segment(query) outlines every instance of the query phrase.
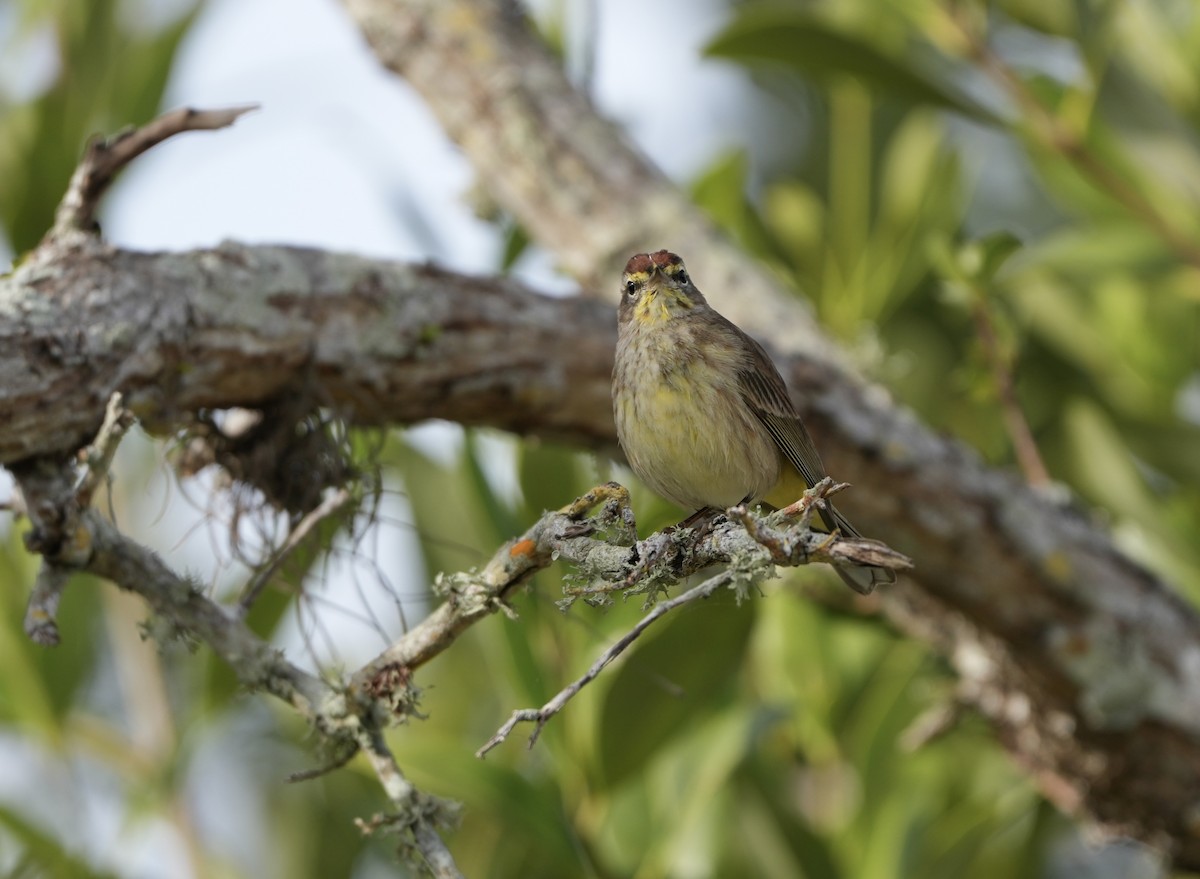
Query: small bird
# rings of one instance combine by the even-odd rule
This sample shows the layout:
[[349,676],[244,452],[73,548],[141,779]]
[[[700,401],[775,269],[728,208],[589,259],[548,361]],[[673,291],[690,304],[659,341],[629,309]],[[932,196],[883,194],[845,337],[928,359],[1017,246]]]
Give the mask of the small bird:
[[[665,250],[632,256],[625,267],[618,315],[619,331],[612,382],[614,413],[619,441],[634,472],[658,494],[697,514],[760,501],[776,507],[786,506],[827,475],[811,438],[789,398],[785,383],[762,346],[711,307],[691,280],[680,257]],[[834,569],[850,587],[864,595],[896,578],[889,569],[864,565],[838,565]],[[826,500],[820,515],[826,527],[850,538],[861,534]]]

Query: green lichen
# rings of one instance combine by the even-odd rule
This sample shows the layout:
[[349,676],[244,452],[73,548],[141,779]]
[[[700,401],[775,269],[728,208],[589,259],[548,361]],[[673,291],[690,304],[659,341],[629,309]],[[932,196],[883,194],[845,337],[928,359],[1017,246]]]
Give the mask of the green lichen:
[[734,591],[736,604],[739,606],[751,596],[751,591],[761,595],[759,584],[766,580],[776,578],[778,574],[776,566],[765,562],[767,555],[764,550],[756,548],[736,552],[731,559],[727,571],[730,578],[729,588]]

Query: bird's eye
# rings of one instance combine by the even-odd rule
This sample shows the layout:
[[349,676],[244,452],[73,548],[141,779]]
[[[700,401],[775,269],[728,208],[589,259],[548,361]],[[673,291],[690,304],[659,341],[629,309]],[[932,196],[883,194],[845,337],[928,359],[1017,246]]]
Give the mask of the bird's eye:
[[689,280],[686,271],[681,270],[676,274],[676,278],[679,283],[684,285],[688,284]]
[[637,285],[632,281],[627,281],[625,285],[625,291],[628,296],[632,297],[636,295],[637,289]]

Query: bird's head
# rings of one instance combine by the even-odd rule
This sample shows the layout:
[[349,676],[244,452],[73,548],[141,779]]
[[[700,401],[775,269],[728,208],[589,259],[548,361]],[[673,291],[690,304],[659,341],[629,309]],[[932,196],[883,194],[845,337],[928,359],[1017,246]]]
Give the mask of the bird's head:
[[639,253],[630,258],[623,273],[619,320],[622,323],[632,320],[642,324],[651,325],[665,321],[705,304],[704,297],[692,283],[681,258],[665,249],[652,253]]

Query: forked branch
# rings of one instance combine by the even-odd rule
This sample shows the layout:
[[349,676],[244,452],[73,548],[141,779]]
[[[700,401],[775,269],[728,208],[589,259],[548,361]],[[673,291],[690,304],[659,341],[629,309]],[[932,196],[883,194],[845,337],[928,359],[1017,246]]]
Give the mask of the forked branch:
[[50,234],[56,236],[72,231],[93,232],[96,228],[96,212],[100,199],[118,172],[147,150],[169,138],[186,131],[215,130],[227,127],[247,112],[258,108],[251,104],[221,109],[201,110],[184,107],[163,114],[144,126],[128,129],[109,138],[95,137],[88,145],[83,159],[75,171],[56,213],[55,222]]
[[[588,671],[540,709],[520,709],[476,754],[481,757],[505,739],[518,722],[535,722],[531,745],[544,724],[655,622],[672,610],[727,587],[742,589],[773,574],[776,565],[796,566],[816,562],[867,563],[900,571],[912,568],[911,560],[877,541],[824,534],[808,528],[809,512],[829,494],[844,487],[827,478],[807,492],[798,519],[793,509],[767,515],[740,507],[730,510],[727,520],[710,529],[662,531],[633,543],[634,524],[627,491],[615,482],[598,486],[560,510],[546,513],[519,538],[505,544],[479,573],[458,573],[438,580],[445,602],[355,675],[354,691],[385,698],[388,677],[400,668],[410,673],[443,651],[471,624],[503,608],[513,589],[557,559],[570,562],[588,586],[570,588],[567,600],[618,592],[645,594],[654,608],[594,663]],[[674,598],[658,601],[658,594],[681,579],[714,564],[728,564],[728,569]],[[601,508],[592,518],[585,515],[597,506]]]

